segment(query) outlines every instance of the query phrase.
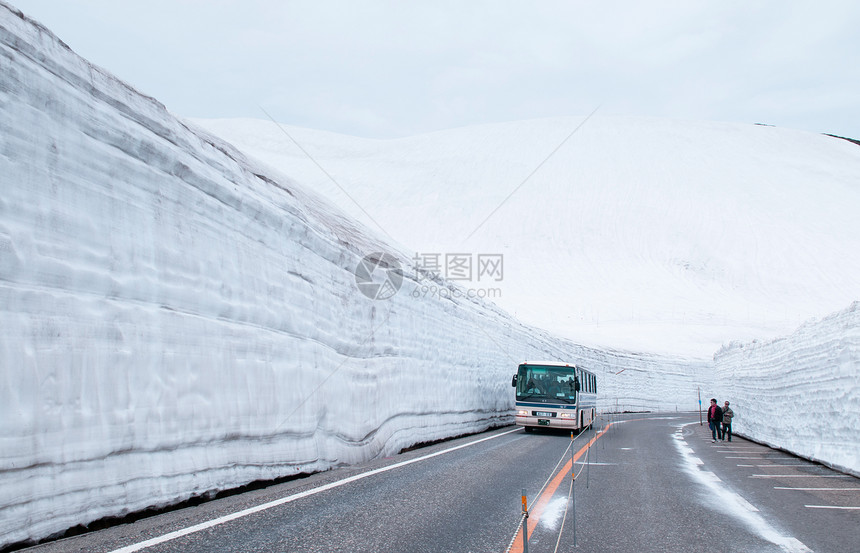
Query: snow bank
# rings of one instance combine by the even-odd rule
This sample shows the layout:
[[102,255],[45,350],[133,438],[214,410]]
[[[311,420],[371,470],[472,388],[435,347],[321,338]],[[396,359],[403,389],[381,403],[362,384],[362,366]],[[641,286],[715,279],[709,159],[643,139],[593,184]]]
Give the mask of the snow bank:
[[[447,294],[425,295],[411,259],[297,184],[194,126],[178,121],[159,104],[74,54],[51,33],[0,2],[0,180],[0,545],[49,536],[69,527],[263,479],[325,469],[393,453],[407,446],[512,422],[511,377],[519,361],[541,359],[576,361],[598,373],[601,409],[693,410],[697,387],[713,378],[713,362],[580,346],[522,324],[492,304],[471,297],[448,281],[432,282]],[[857,306],[773,343],[731,347],[718,353],[716,363],[722,387],[712,387],[737,405],[737,430],[814,458],[857,471]],[[389,300],[370,300],[356,286],[356,266],[372,251],[393,254],[404,269],[403,287]],[[806,425],[797,425],[797,410],[812,412]],[[570,288],[545,286],[565,301]]]
[[860,302],[855,302],[847,309],[818,321],[805,324],[790,336],[763,343],[733,344],[718,351],[715,356],[717,382],[712,387],[719,401],[729,400],[735,414],[733,429],[756,440],[841,469],[860,476],[860,353]]
[[[180,122],[159,104],[74,54],[47,30],[0,3],[0,179],[0,545],[47,536],[79,524],[250,482],[363,461],[413,444],[510,423],[513,397],[510,379],[517,363],[530,359],[576,360],[598,371],[608,398],[671,409],[692,398],[691,367],[683,360],[586,349],[521,324],[491,304],[452,293],[448,297],[413,295],[420,283],[403,256],[291,181],[273,178],[227,144]],[[355,269],[365,255],[381,250],[397,255],[407,274],[399,292],[386,301],[368,299],[357,287]],[[651,377],[666,366],[672,374]]]

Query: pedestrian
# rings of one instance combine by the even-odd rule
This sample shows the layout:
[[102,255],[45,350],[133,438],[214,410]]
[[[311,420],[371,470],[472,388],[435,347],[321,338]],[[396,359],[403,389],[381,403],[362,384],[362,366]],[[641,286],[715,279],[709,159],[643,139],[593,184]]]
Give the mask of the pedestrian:
[[710,406],[708,410],[708,421],[710,429],[712,433],[712,443],[716,442],[718,439],[722,440],[722,431],[721,426],[723,414],[722,409],[718,406],[716,397],[710,400]]
[[730,442],[732,441],[732,430],[731,423],[732,425],[733,412],[729,405],[730,405],[730,401],[725,401],[723,410],[722,421],[722,430],[723,438]]

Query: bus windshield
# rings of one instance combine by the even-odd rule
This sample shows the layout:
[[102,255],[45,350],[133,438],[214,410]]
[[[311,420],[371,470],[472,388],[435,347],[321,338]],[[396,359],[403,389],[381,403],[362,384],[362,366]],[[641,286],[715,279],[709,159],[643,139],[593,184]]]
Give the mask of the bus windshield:
[[516,400],[521,401],[534,400],[553,401],[563,403],[576,403],[575,376],[575,367],[520,365],[517,373]]

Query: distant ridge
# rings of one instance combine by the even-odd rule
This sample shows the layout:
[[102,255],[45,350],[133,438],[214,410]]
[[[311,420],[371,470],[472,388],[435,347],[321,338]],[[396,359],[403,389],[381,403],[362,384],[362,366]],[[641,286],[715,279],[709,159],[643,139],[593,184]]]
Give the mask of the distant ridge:
[[860,140],[844,137],[832,134],[827,133],[823,133],[827,136],[830,136],[836,138],[837,138],[851,142],[855,144],[860,145]]

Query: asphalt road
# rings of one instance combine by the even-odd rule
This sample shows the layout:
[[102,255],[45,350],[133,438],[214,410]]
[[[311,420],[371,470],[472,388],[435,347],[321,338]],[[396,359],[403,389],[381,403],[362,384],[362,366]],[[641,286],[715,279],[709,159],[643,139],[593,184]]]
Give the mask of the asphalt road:
[[[706,427],[698,426],[698,415],[642,415],[601,419],[594,429],[575,437],[562,433],[530,433],[511,427],[442,443],[356,467],[342,468],[95,532],[30,548],[28,552],[276,552],[489,552],[522,551],[522,534],[517,535],[522,515],[522,492],[525,488],[530,515],[528,552],[578,551],[599,552],[860,552],[860,508],[860,483],[858,479],[736,437],[732,443],[711,443]],[[571,480],[571,465],[579,476]]]

